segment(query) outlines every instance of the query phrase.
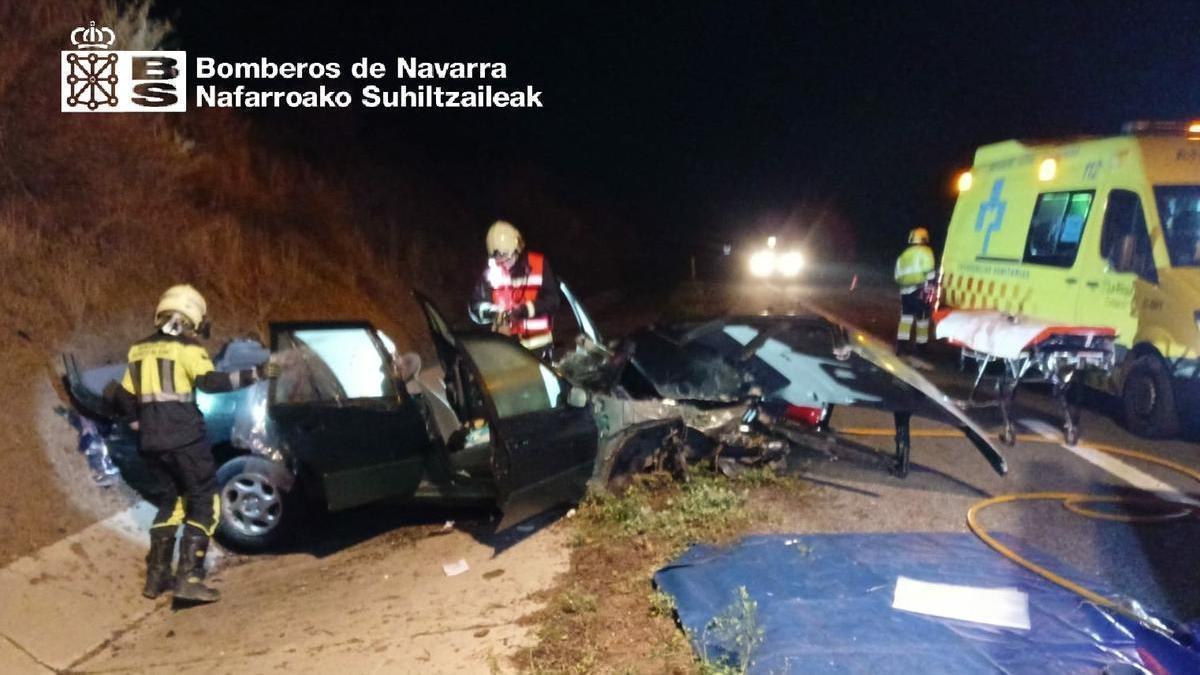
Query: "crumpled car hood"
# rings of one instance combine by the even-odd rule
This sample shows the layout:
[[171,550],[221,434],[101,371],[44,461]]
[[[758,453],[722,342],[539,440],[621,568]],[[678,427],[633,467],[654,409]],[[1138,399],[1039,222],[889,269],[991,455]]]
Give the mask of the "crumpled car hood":
[[666,398],[721,403],[742,400],[756,395],[768,400],[803,407],[851,405],[912,414],[961,428],[999,474],[1006,473],[1005,461],[983,430],[963,413],[949,396],[897,356],[888,346],[866,333],[830,317],[814,314],[802,316],[768,316],[734,317],[699,323],[677,323],[663,328],[644,330],[631,336],[633,351],[631,364]]

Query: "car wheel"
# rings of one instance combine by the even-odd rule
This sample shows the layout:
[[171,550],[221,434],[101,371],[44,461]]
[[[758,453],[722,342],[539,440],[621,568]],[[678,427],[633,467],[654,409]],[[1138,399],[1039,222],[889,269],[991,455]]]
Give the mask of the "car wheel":
[[217,480],[220,497],[221,515],[217,535],[223,543],[236,549],[254,551],[266,549],[283,541],[299,516],[299,500],[281,486],[290,483],[286,469],[261,457],[241,456],[230,460],[221,466],[217,473]]
[[1164,438],[1176,436],[1180,428],[1175,402],[1171,376],[1161,358],[1154,355],[1136,356],[1126,372],[1122,389],[1122,401],[1123,415],[1126,427],[1137,435],[1153,438]]

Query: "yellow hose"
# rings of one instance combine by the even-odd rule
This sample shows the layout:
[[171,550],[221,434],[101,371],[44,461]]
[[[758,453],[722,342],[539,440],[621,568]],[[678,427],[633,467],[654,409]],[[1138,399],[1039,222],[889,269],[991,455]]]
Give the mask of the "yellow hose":
[[[1197,510],[1194,506],[1170,504],[1177,509],[1168,512],[1139,515],[1114,514],[1088,508],[1083,505],[1100,503],[1145,506],[1162,506],[1165,501],[1065,492],[1031,492],[1000,495],[977,502],[968,509],[966,517],[969,529],[986,544],[1004,557],[1051,582],[1075,593],[1096,604],[1119,612],[1166,634],[1172,635],[1167,628],[1144,614],[1088,589],[1022,557],[993,537],[979,522],[979,513],[990,506],[1021,501],[1059,501],[1069,511],[1085,517],[1128,523],[1159,523],[1197,514]],[[1183,465],[1150,454],[1109,445],[1094,443],[1086,446],[1104,453],[1143,461],[1159,465],[1186,476],[1200,483],[1200,472]],[[894,436],[895,430],[876,428],[846,428],[837,430],[842,434],[860,436]],[[938,438],[962,437],[962,433],[947,429],[931,430],[911,430],[911,437]],[[1038,435],[1019,434],[1017,441],[1059,445],[1058,441]]]

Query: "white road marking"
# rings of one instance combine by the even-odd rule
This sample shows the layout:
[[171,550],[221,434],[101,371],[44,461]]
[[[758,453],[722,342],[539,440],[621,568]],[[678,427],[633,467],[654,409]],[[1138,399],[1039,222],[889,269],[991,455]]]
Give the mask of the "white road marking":
[[901,358],[915,369],[923,371],[929,371],[931,372],[935,370],[934,366],[928,362],[915,356],[907,355]]
[[[1153,494],[1163,499],[1200,507],[1200,501],[1191,498],[1173,486],[1154,477],[1109,454],[1082,445],[1070,446],[1061,442],[1061,446],[1082,459],[1112,474],[1137,488]],[[1060,440],[1062,436],[1060,430],[1041,420],[1021,419],[1018,424],[1050,440]]]

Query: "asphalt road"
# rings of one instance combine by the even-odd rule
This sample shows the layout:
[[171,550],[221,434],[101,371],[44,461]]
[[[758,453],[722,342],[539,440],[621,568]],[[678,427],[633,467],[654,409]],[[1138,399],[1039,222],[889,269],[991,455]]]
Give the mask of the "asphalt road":
[[[1074,451],[1061,443],[1061,416],[1046,387],[1034,385],[1021,388],[1017,401],[1018,433],[1047,433],[1054,443],[1024,442],[1003,450],[1009,466],[1009,475],[1000,478],[969,444],[961,439],[914,438],[911,474],[902,480],[887,473],[893,446],[890,438],[847,438],[833,449],[833,459],[820,452],[798,452],[796,470],[820,487],[815,497],[783,515],[781,529],[802,532],[843,532],[966,531],[966,509],[981,499],[1002,494],[1054,491],[1146,498],[1149,491],[1174,491],[1173,499],[1200,499],[1200,487],[1190,478],[1152,464],[1126,459],[1115,460],[1086,449],[1089,443],[1101,443],[1144,452],[1200,470],[1200,444],[1184,440],[1147,440],[1130,434],[1107,412],[1096,407],[1081,409],[1082,439]],[[1043,550],[1158,614],[1181,622],[1200,617],[1200,589],[1196,567],[1200,559],[1200,520],[1194,517],[1169,523],[1131,524],[1083,518],[1050,501],[991,506],[982,517],[987,528],[1012,535],[1027,545]],[[784,286],[746,283],[700,287],[686,293],[697,311],[743,313],[802,311],[812,306],[887,340],[893,340],[899,301],[888,286],[835,284]],[[956,353],[942,346],[924,360],[936,368],[924,374],[953,396],[964,400],[970,389],[970,374],[959,372]],[[834,428],[895,428],[890,415],[861,409],[837,408],[832,419]],[[972,409],[971,417],[996,434],[1003,425],[997,408]],[[938,428],[935,424],[916,419],[914,428]]]

